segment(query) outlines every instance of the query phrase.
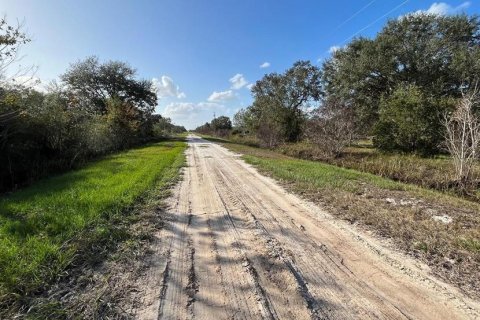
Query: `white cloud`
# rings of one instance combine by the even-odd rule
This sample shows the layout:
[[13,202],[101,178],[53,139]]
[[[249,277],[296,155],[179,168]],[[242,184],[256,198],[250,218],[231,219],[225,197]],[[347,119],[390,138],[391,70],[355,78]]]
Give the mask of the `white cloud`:
[[249,84],[245,87],[248,88],[250,90],[253,88],[254,84],[252,83]]
[[186,102],[174,102],[167,105],[164,110],[163,115],[167,117],[174,118],[186,118],[190,119],[201,113],[208,111],[215,112],[215,111],[224,110],[225,106],[217,103],[205,102],[196,103]]
[[179,99],[181,99],[186,97],[185,93],[180,91],[180,89],[178,85],[176,85],[170,77],[163,75],[160,80],[156,78],[153,78],[152,81],[154,88],[156,91],[159,98],[170,97],[175,97]]
[[441,15],[445,15],[454,14],[460,12],[468,7],[472,4],[468,1],[463,3],[458,6],[454,7],[444,2],[435,2],[426,10],[419,10],[414,13],[415,14],[426,14]]
[[189,129],[194,129],[196,127],[212,120],[214,113],[218,116],[221,115],[230,115],[231,113],[229,109],[224,105],[219,103],[205,102],[196,103],[188,102],[172,102],[162,109],[161,106],[158,110],[159,113],[166,117],[171,118],[173,123],[184,126]]
[[329,49],[329,53],[332,54],[341,49],[339,46],[331,46]]
[[231,84],[231,89],[237,90],[240,89],[248,84],[248,82],[244,77],[242,74],[237,74],[230,78],[229,80],[232,85]]
[[265,62],[263,63],[258,67],[262,68],[266,68],[270,67],[271,64],[269,62]]
[[215,91],[209,96],[208,101],[211,102],[217,102],[231,100],[235,98],[236,97],[235,93],[231,90],[226,90],[228,91],[217,92]]

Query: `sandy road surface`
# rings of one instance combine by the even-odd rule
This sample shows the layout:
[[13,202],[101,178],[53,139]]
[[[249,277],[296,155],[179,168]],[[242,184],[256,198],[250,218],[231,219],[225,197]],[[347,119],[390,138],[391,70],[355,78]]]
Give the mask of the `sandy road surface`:
[[165,227],[157,233],[147,274],[139,281],[143,282],[142,302],[135,314],[141,319],[387,319],[479,319],[479,304],[464,297],[456,290],[428,275],[428,270],[401,255],[383,247],[378,241],[360,233],[345,223],[337,221],[317,207],[285,191],[272,180],[261,175],[228,150],[210,142],[191,136],[187,153],[188,165],[185,169],[183,180],[176,188],[172,197]]

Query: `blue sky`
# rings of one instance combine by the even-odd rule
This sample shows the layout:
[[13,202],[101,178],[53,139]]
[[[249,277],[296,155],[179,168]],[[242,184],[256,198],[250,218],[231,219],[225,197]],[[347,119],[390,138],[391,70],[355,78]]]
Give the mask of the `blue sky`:
[[416,0],[301,1],[285,0],[210,0],[117,1],[111,0],[0,0],[0,12],[7,15],[9,21],[24,20],[26,28],[33,41],[23,48],[23,65],[36,64],[39,68],[36,75],[44,83],[56,78],[73,62],[91,55],[97,55],[103,60],[119,60],[126,61],[136,68],[140,77],[154,80],[157,85],[160,99],[157,112],[172,118],[174,122],[193,128],[211,119],[214,114],[232,116],[238,109],[249,105],[252,101],[248,87],[267,72],[282,72],[297,60],[306,59],[318,64],[330,55],[330,50],[345,44],[355,35],[373,36],[389,18],[394,18],[407,13],[422,10],[440,14],[450,14],[458,12],[473,14],[480,12],[479,0],[465,1],[449,0],[442,2]]

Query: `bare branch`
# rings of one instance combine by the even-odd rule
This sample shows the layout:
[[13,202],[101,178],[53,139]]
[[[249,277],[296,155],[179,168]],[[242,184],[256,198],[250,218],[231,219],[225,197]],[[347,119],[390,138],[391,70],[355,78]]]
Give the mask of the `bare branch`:
[[[4,86],[9,85],[17,85],[22,83],[15,83],[16,78],[21,78],[21,82],[29,83],[33,79],[34,75],[37,70],[37,66],[22,66],[20,63],[24,56],[20,56],[20,48],[31,40],[23,30],[24,26],[24,22],[17,21],[16,26],[9,25],[5,16],[0,19],[0,85]],[[7,72],[16,64],[16,69],[12,72]]]
[[456,174],[455,178],[458,185],[463,191],[467,191],[472,187],[473,179],[473,170],[475,163],[479,156],[480,138],[480,119],[474,111],[480,100],[480,89],[477,81],[468,93],[464,92],[462,97],[451,116],[445,115],[444,123],[446,131],[445,138],[447,148],[452,157],[453,162]]
[[355,138],[355,133],[352,109],[334,101],[326,101],[323,106],[315,111],[313,116],[308,123],[307,134],[308,138],[320,148],[324,152],[327,157],[335,157],[339,156],[346,146],[350,145]]

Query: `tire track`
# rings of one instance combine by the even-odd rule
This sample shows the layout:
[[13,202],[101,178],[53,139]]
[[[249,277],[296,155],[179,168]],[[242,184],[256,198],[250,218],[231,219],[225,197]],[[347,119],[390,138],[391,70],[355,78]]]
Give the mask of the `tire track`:
[[164,229],[158,234],[152,250],[155,256],[147,278],[145,302],[155,301],[156,312],[151,312],[153,306],[140,306],[139,319],[361,319],[475,319],[478,315],[479,306],[419,269],[423,278],[409,278],[402,270],[408,261],[378,244],[371,238],[359,237],[352,227],[333,220],[319,208],[286,192],[272,180],[261,175],[225,148],[191,136],[187,153],[188,166],[184,170],[183,180],[174,190]]

